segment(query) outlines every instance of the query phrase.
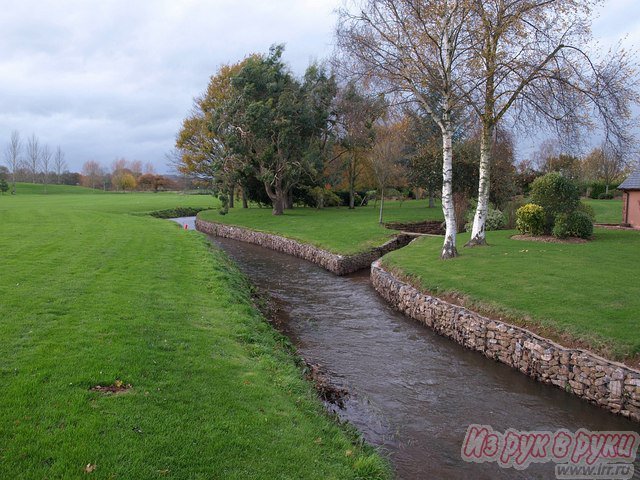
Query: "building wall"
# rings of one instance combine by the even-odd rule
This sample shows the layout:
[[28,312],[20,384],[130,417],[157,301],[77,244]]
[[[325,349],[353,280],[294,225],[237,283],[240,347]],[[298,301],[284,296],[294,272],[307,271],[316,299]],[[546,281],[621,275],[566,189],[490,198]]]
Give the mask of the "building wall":
[[623,214],[626,222],[632,226],[636,227],[640,227],[640,191],[625,191],[623,198]]

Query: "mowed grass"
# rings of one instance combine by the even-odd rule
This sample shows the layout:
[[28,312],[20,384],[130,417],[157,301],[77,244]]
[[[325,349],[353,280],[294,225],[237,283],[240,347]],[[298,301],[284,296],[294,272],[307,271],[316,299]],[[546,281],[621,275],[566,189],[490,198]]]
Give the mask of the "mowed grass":
[[[83,194],[102,194],[107,193],[102,190],[87,188],[79,186],[47,184],[49,185],[27,183],[16,183],[16,194],[21,195],[36,195],[45,194],[49,195],[70,194],[76,195]],[[12,184],[10,181],[10,188],[9,192],[11,192]]]
[[[231,209],[227,215],[221,215],[216,211],[200,212],[199,217],[205,220],[250,228],[254,230],[275,234],[305,242],[338,254],[353,254],[381,245],[394,236],[397,232],[383,227],[378,222],[379,209],[371,205],[350,210],[346,207],[317,209],[311,208],[297,208],[286,210],[284,215],[278,216],[271,215],[271,209],[254,207],[246,209],[238,208]],[[402,203],[393,201],[385,203],[384,222],[416,222],[428,220],[443,220],[442,207],[427,208],[427,200],[415,201],[408,200]]]
[[616,359],[637,356],[640,351],[640,285],[637,281],[637,273],[640,269],[640,232],[596,229],[593,240],[585,244],[560,244],[513,240],[514,231],[488,232],[487,236],[490,246],[470,249],[461,247],[468,239],[468,234],[459,235],[460,257],[446,261],[438,260],[442,241],[436,238],[421,238],[405,248],[383,256],[383,263],[409,276],[414,284],[436,294],[455,292],[467,296],[470,303],[524,323],[544,326],[569,335]]
[[600,223],[619,224],[622,222],[622,199],[603,200],[583,199],[584,202],[593,208],[596,216],[596,222]]
[[[0,196],[0,478],[41,479],[45,478],[164,479],[384,478],[389,474],[383,459],[366,447],[354,446],[350,436],[325,415],[310,385],[303,380],[286,343],[252,306],[249,285],[222,253],[210,249],[203,236],[167,221],[127,214],[182,206],[215,207],[211,197],[164,194],[108,194],[82,195],[66,194]],[[96,385],[110,385],[119,380],[133,386],[127,393],[108,395],[89,390]]]

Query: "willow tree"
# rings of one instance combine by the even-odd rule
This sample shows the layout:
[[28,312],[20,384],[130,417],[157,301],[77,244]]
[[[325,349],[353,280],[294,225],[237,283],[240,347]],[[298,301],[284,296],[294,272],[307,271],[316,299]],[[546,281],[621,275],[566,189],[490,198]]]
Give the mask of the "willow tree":
[[438,127],[442,135],[443,164],[442,169],[442,205],[447,229],[440,258],[447,259],[457,256],[456,239],[457,230],[452,191],[452,142],[454,131],[453,112],[462,105],[466,95],[460,89],[465,70],[468,40],[467,23],[469,12],[467,0],[361,0],[358,4],[360,9],[357,13],[344,8],[340,13],[340,20],[337,30],[338,45],[353,61],[355,73],[374,78],[388,85],[393,92],[406,99],[419,102]]
[[529,130],[550,125],[565,139],[574,137],[580,129],[595,127],[595,119],[599,119],[608,140],[620,146],[627,144],[629,137],[630,104],[637,102],[635,72],[630,58],[623,50],[611,51],[601,57],[588,50],[592,42],[591,21],[593,10],[603,0],[473,0],[469,28],[473,58],[464,86],[472,85],[467,98],[468,104],[476,112],[481,124],[480,158],[478,199],[469,246],[486,244],[485,229],[490,189],[490,173],[496,127],[511,112],[514,120],[519,121]]

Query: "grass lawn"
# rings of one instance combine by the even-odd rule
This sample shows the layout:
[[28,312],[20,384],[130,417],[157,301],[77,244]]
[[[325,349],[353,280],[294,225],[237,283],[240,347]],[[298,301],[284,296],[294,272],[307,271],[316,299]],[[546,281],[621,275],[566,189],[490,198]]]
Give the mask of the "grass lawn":
[[593,207],[596,217],[596,222],[600,223],[619,224],[622,220],[622,199],[604,200],[584,199],[583,201],[587,204]]
[[[202,235],[164,220],[128,214],[183,206],[214,207],[212,197],[169,194],[101,194],[79,189],[45,195],[27,194],[20,188],[18,196],[0,196],[0,473],[0,478],[237,479],[311,478],[324,479],[386,478],[389,472],[383,460],[368,447],[354,446],[353,437],[326,416],[310,385],[303,379],[285,340],[272,329],[252,306],[248,284],[221,252],[211,251]],[[110,385],[119,380],[132,386],[129,392],[113,395],[90,391],[94,385]]]
[[[489,247],[469,249],[459,247],[460,257],[447,261],[438,260],[442,242],[439,238],[422,238],[405,248],[386,255],[383,260],[384,264],[397,269],[409,276],[416,285],[434,293],[454,292],[467,296],[471,306],[502,315],[521,324],[534,324],[567,334],[616,359],[637,356],[640,352],[640,285],[637,281],[637,273],[640,269],[640,232],[596,229],[594,240],[584,244],[558,244],[511,240],[514,231],[487,232]],[[468,233],[459,236],[460,247],[468,240]]]
[[[247,227],[255,230],[276,234],[308,243],[338,254],[353,254],[383,244],[393,236],[394,232],[379,225],[378,220],[379,209],[370,205],[350,210],[346,207],[321,209],[307,208],[295,208],[287,211],[281,216],[272,216],[270,208],[234,208],[226,215],[221,215],[216,211],[203,212],[198,215],[203,219],[226,224]],[[412,222],[443,219],[442,207],[427,208],[427,200],[415,201],[407,200],[402,205],[398,202],[386,202],[384,222]]]

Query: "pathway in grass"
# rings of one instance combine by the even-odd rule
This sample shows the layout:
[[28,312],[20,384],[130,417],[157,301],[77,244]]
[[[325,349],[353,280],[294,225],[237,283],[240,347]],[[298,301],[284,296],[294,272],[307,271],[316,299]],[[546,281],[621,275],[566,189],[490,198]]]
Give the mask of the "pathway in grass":
[[[212,197],[184,197],[172,194],[82,195],[78,194],[0,196],[2,231],[0,238],[0,361],[0,478],[85,478],[85,467],[97,478],[337,478],[383,478],[387,474],[380,457],[351,444],[346,433],[326,417],[310,386],[303,381],[284,342],[252,307],[247,283],[219,251],[210,252],[203,237],[169,222],[125,213],[189,206],[212,206]],[[89,390],[96,385],[112,385],[118,380],[133,387],[127,392],[111,395]]]
[[[423,238],[400,250],[389,254],[382,259],[386,265],[396,268],[413,278],[414,283],[433,293],[457,292],[468,296],[471,301],[516,319],[530,318],[538,325],[549,326],[568,333],[617,359],[640,354],[640,284],[630,280],[640,268],[640,232],[596,229],[594,240],[585,244],[556,244],[514,240],[509,238],[515,231],[488,232],[488,248],[460,249],[461,256],[449,261],[439,261],[440,240],[432,238]],[[459,237],[461,246],[468,239],[468,233]]]
[[[378,223],[378,209],[371,205],[366,207],[359,207],[353,210],[346,208],[327,208],[323,209],[303,208],[288,209],[283,216],[273,216],[269,208],[234,209],[224,216],[215,211],[202,212],[198,215],[205,220],[250,228],[259,231],[276,234],[308,243],[338,254],[351,254],[366,250],[383,244],[394,235],[394,231],[385,228]],[[441,207],[426,208],[426,200],[422,201],[389,202],[385,204],[385,222],[416,222],[430,220],[441,220],[443,216]]]

